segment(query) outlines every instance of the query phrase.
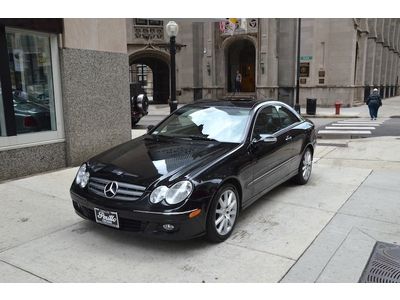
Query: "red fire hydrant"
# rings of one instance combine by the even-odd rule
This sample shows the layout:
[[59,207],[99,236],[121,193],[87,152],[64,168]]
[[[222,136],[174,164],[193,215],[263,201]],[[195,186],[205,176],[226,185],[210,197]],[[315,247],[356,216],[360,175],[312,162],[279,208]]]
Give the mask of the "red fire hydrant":
[[335,114],[338,115],[340,114],[340,110],[341,106],[342,103],[338,101],[336,101],[335,104]]

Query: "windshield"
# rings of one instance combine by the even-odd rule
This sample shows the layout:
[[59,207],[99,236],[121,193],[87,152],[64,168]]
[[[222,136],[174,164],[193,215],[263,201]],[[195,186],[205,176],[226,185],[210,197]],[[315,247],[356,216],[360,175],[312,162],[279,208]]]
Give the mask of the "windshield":
[[248,109],[233,107],[205,107],[187,106],[178,110],[169,118],[161,124],[153,131],[152,135],[160,135],[165,136],[195,139],[214,140],[221,142],[240,143],[244,138],[246,125],[249,118],[250,110]]

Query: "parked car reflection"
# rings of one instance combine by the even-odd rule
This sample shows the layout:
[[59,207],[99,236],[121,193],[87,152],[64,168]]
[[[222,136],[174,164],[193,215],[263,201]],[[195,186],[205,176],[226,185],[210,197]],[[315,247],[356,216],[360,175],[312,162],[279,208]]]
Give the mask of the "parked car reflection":
[[16,121],[17,133],[25,133],[39,131],[51,130],[51,126],[50,111],[48,103],[40,103],[40,101],[33,101],[32,97],[25,92],[17,91],[13,91],[13,97],[14,109]]

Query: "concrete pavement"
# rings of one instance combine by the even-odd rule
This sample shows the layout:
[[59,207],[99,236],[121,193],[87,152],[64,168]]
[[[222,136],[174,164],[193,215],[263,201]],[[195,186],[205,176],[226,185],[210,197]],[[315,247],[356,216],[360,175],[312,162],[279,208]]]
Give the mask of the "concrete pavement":
[[74,213],[68,193],[69,187],[77,168],[68,169],[7,182],[0,185],[2,217],[0,221],[0,282],[223,282],[355,282],[359,278],[371,251],[375,240],[390,242],[400,242],[398,214],[399,174],[400,169],[399,144],[397,138],[386,137],[349,141],[348,147],[317,147],[312,178],[308,185],[299,187],[290,183],[282,185],[258,201],[241,215],[235,231],[229,240],[219,245],[210,244],[203,239],[181,242],[171,242],[155,240],[129,233],[112,230],[81,219]]
[[[355,140],[341,140],[341,147],[329,146],[318,146],[315,153],[313,174],[309,183],[301,187],[288,183],[276,188],[241,214],[235,231],[229,240],[219,245],[210,244],[202,239],[180,242],[160,241],[103,227],[81,219],[74,213],[68,190],[78,168],[71,168],[6,182],[0,184],[0,209],[2,213],[0,220],[0,282],[340,282],[358,282],[376,240],[391,243],[400,243],[399,219],[400,203],[400,143],[398,137],[381,137]],[[400,114],[400,98],[385,101],[381,111],[382,118]],[[134,130],[132,135],[141,133]]]

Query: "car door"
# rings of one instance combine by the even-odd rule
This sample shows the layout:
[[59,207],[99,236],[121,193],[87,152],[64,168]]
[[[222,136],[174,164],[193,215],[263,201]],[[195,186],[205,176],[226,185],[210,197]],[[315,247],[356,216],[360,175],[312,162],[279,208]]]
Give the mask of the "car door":
[[298,168],[303,142],[305,137],[304,130],[298,127],[301,121],[298,117],[287,108],[279,105],[275,105],[279,115],[281,124],[281,134],[285,137],[286,144],[283,150],[285,158],[285,160],[289,162],[286,166],[286,170],[282,175],[284,176]]
[[[251,153],[254,159],[252,164],[253,174],[253,178],[251,182],[252,191],[252,195],[255,196],[259,195],[272,186],[279,180],[279,176],[278,172],[280,165],[284,162],[285,158],[282,154],[282,148],[287,144],[282,135],[275,135],[281,128],[279,115],[275,107],[271,105],[263,108],[257,113],[253,128],[251,139]],[[268,136],[277,138],[275,142],[270,141],[266,142],[262,141],[262,138]]]

